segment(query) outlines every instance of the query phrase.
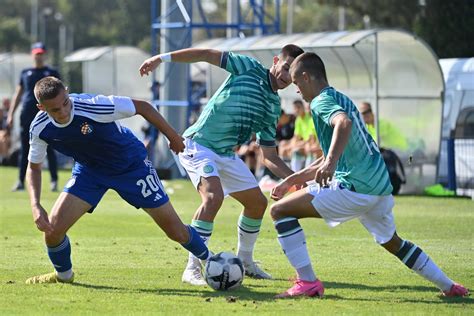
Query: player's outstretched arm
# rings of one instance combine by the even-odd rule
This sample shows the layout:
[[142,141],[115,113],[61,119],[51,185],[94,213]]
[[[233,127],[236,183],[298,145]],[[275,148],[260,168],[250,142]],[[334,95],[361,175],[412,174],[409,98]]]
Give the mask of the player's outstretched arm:
[[156,55],[149,58],[145,60],[139,68],[139,72],[141,76],[146,75],[155,70],[161,63],[166,62],[181,62],[186,63],[203,62],[207,62],[211,64],[216,66],[220,66],[222,53],[221,51],[213,49],[192,48],[184,49],[162,54]]
[[136,109],[136,114],[140,114],[142,116],[149,122],[165,135],[170,142],[169,146],[171,150],[177,154],[184,151],[184,147],[183,139],[169,124],[155,108],[149,103],[145,101],[141,100],[132,99]]
[[306,182],[313,180],[315,177],[316,171],[324,162],[324,157],[322,156],[315,161],[311,164],[305,168],[299,171],[294,173],[287,177],[275,187],[272,189],[271,196],[272,199],[277,200],[281,199],[290,189],[290,188],[294,186],[298,189],[306,185]]
[[35,163],[29,162],[26,175],[27,185],[28,190],[30,198],[30,202],[34,221],[38,229],[43,232],[51,232],[52,228],[48,218],[48,214],[47,213],[40,203],[41,187],[41,163]]

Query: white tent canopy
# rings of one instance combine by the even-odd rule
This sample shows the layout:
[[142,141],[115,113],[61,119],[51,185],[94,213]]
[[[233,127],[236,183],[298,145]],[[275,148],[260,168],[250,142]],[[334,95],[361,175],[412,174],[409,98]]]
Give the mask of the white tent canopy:
[[[453,137],[456,139],[454,145],[454,154],[455,168],[458,186],[457,191],[458,194],[465,194],[474,197],[473,181],[474,177],[474,157],[472,154],[474,151],[474,140],[471,135],[474,135],[472,119],[474,111],[474,58],[453,58],[451,59],[440,59],[439,62],[443,71],[446,88],[444,98],[444,105],[442,131],[442,142],[439,163],[439,167],[438,178],[440,183],[448,183],[448,139]],[[460,133],[462,122],[466,119],[465,114],[470,114],[470,126],[469,124],[470,131],[463,130],[464,133]],[[460,188],[459,185],[464,183],[464,188]],[[467,137],[461,134],[469,134],[469,137]]]
[[443,72],[446,87],[445,90],[445,97],[443,117],[442,137],[449,137],[452,130],[454,130],[456,126],[456,121],[461,110],[467,107],[474,107],[474,58],[452,58],[450,59],[440,59],[439,62]]
[[[424,187],[436,183],[436,163],[439,152],[442,112],[442,93],[444,89],[443,77],[436,57],[428,46],[416,36],[400,30],[365,30],[357,31],[328,32],[284,35],[258,36],[246,38],[212,39],[198,43],[193,47],[203,47],[242,53],[254,57],[267,67],[271,66],[273,56],[278,55],[279,51],[284,45],[292,43],[301,47],[306,51],[316,52],[325,63],[330,84],[350,97],[356,102],[369,101],[372,105],[379,122],[383,120],[394,126],[406,144],[400,148],[393,148],[399,155],[404,163],[407,175],[407,184],[402,188],[402,192],[421,192]],[[211,66],[208,72],[208,93],[215,92],[228,74],[224,70]],[[283,108],[290,109],[293,100],[299,98],[293,85],[280,92]],[[381,138],[378,143],[383,147],[385,139]]]
[[149,57],[149,54],[135,47],[123,46],[104,46],[102,47],[91,47],[78,50],[65,57],[65,62],[82,62],[83,74],[83,91],[89,93],[94,93],[124,95],[137,98],[146,99],[150,99],[151,95],[149,78],[138,76],[138,68],[143,60]]
[[[33,67],[34,63],[30,54],[22,53],[0,53],[0,105],[4,99],[8,99],[12,100],[15,90],[19,83],[22,70],[29,67]],[[20,147],[19,139],[20,135],[19,120],[21,111],[17,110],[15,114],[12,135],[12,144],[9,150],[10,154]]]
[[31,55],[24,53],[0,53],[0,100],[4,98],[12,98],[16,87],[19,83],[21,71],[25,68],[29,67],[33,67],[33,61]]
[[[138,73],[138,69],[143,60],[149,57],[149,54],[137,48],[128,46],[104,46],[102,47],[90,47],[81,49],[72,53],[64,58],[65,62],[82,62],[83,91],[70,91],[78,93],[82,92],[94,94],[113,95],[122,95],[138,99],[151,100],[150,79],[147,77],[140,77]],[[144,119],[140,116],[134,116],[134,117],[123,120],[125,125],[132,129],[137,136],[142,135],[142,127],[145,123]]]

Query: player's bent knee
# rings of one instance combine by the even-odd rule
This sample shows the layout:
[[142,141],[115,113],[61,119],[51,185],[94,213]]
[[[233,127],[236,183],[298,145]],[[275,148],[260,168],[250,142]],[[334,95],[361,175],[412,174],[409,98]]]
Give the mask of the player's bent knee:
[[223,202],[224,197],[223,194],[218,193],[214,193],[208,192],[205,196],[203,203],[206,210],[212,210],[217,211],[221,206]]
[[45,232],[44,235],[45,241],[47,245],[51,247],[54,246],[58,245],[62,242],[64,238],[66,233],[64,231],[56,229],[53,226],[53,230],[50,232]]
[[280,203],[277,202],[272,205],[271,204],[270,211],[270,216],[271,216],[273,220],[277,220],[281,218],[282,216],[282,209],[283,209]]
[[255,202],[255,207],[258,211],[265,212],[266,209],[268,205],[268,201],[264,195],[262,193]]

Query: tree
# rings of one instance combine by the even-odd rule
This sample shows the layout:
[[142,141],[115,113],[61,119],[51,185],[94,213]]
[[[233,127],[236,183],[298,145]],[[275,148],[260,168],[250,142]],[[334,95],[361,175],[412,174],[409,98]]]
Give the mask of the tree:
[[30,42],[28,36],[21,27],[22,23],[21,19],[17,18],[3,18],[0,22],[0,51],[5,51],[9,52],[14,51],[21,51],[28,50]]
[[459,57],[474,57],[474,1],[464,0],[453,0],[449,1],[437,0],[427,0],[426,5],[417,19],[414,24],[413,31],[422,38],[427,41],[440,58]]

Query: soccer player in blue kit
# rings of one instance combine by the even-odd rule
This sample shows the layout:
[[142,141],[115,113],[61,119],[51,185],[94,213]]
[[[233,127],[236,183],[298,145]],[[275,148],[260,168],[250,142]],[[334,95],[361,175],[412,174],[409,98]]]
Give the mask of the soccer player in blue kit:
[[[183,224],[173,208],[153,167],[146,157],[147,153],[143,144],[134,136],[130,130],[120,125],[117,120],[139,114],[161,131],[170,142],[170,149],[177,154],[184,150],[183,140],[165,120],[153,106],[147,102],[126,97],[82,94],[68,94],[67,89],[59,79],[52,77],[47,77],[40,80],[35,86],[34,91],[40,111],[32,122],[30,129],[30,150],[28,158],[27,180],[33,217],[38,229],[43,232],[48,254],[56,272],[30,277],[25,283],[54,283],[58,282],[71,283],[74,279],[71,260],[71,244],[66,234],[70,227],[86,212],[92,212],[108,189],[116,190],[122,198],[137,208],[143,208],[166,234],[171,239],[176,241],[199,258],[205,260],[210,256],[210,252],[194,228]],[[48,145],[66,155],[74,158],[75,162],[71,178],[55,203],[49,216],[40,203],[41,183],[41,164],[45,157]]]
[[[325,288],[313,271],[309,257],[304,232],[297,219],[312,217],[323,218],[329,226],[333,227],[341,223],[357,218],[372,235],[376,242],[398,258],[409,268],[438,287],[444,296],[468,296],[468,290],[463,286],[452,281],[445,274],[421,248],[407,240],[401,239],[397,234],[392,212],[393,204],[392,188],[386,167],[376,144],[366,129],[363,119],[353,102],[346,96],[329,86],[323,61],[314,53],[304,53],[296,58],[290,68],[291,77],[299,92],[306,101],[311,103],[311,111],[313,120],[324,155],[306,168],[289,176],[272,190],[272,198],[279,201],[272,205],[270,212],[278,234],[278,240],[286,256],[298,274],[295,284],[288,290],[275,297],[280,298],[298,296],[322,296]],[[314,179],[315,183],[286,197],[282,198],[293,185],[300,185]]]

